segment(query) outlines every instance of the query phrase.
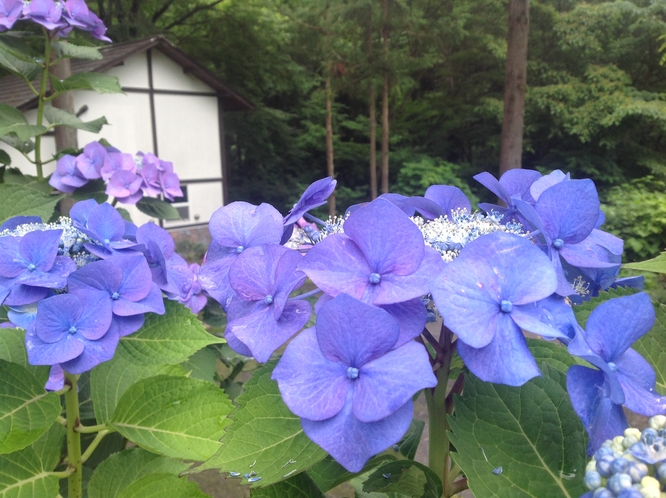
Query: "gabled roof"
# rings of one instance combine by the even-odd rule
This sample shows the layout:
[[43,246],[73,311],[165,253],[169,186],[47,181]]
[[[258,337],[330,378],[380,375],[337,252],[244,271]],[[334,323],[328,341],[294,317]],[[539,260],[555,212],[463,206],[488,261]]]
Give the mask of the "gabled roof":
[[[72,73],[89,72],[102,72],[120,64],[129,57],[153,49],[158,50],[183,67],[184,72],[191,74],[212,88],[218,95],[221,100],[223,109],[227,111],[250,110],[254,108],[253,104],[241,96],[221,81],[210,71],[191,58],[163,36],[159,35],[148,39],[108,45],[99,49],[104,59],[96,60],[71,59],[71,65]],[[16,107],[23,111],[36,107],[37,99],[30,89],[20,77],[11,75],[0,79],[0,102]],[[38,89],[41,75],[34,82]]]

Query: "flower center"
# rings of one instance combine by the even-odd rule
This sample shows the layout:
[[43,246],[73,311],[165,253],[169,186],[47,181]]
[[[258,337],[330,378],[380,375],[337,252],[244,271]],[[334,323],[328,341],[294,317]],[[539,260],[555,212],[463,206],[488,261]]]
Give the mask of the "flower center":
[[270,295],[266,295],[264,299],[265,304],[269,305],[273,303],[274,299],[272,295],[268,294]]
[[36,267],[33,263],[30,263],[27,267],[28,271],[32,272],[33,271],[37,268]]
[[118,300],[120,296],[118,292],[114,292],[111,296],[112,299],[114,300]]
[[502,312],[506,313],[510,313],[512,310],[513,305],[510,301],[506,300],[502,300],[500,304],[500,308]]
[[617,365],[615,363],[611,362],[609,362],[608,365],[609,369],[614,372],[617,371]]
[[236,252],[240,254],[241,253],[243,252],[244,248],[242,245],[239,245],[238,247],[237,245]]
[[71,326],[68,331],[71,334],[73,334],[77,332],[77,328],[75,326]]
[[561,249],[563,247],[564,243],[564,241],[563,240],[558,238],[554,240],[552,246],[557,250]]
[[379,284],[381,280],[381,275],[377,273],[371,273],[369,277],[369,282],[372,284]]
[[357,368],[353,367],[349,367],[347,370],[346,374],[349,380],[355,380],[359,375],[359,371]]

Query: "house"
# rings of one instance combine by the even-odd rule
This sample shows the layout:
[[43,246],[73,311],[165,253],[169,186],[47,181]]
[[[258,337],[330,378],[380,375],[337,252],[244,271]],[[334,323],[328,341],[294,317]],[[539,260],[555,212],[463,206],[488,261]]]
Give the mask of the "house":
[[[175,172],[179,175],[184,196],[175,200],[174,205],[181,214],[182,220],[163,222],[165,228],[193,227],[206,224],[214,211],[226,202],[226,164],[224,134],[224,113],[252,109],[253,105],[218,79],[214,74],[199,64],[162,36],[101,47],[102,60],[84,60],[72,59],[72,73],[85,72],[99,72],[117,77],[125,94],[99,94],[89,91],[73,91],[74,111],[85,122],[104,116],[110,124],[103,127],[99,135],[77,129],[79,147],[103,137],[124,153],[154,152],[160,159],[173,162]],[[26,113],[29,121],[35,122],[37,99],[21,79],[13,75],[0,80],[0,102],[14,106]],[[14,149],[1,142],[0,147],[10,154],[13,165],[28,174],[36,174],[35,167]],[[47,135],[43,140],[43,157],[51,157],[55,149],[54,137]],[[129,210],[135,222],[142,223],[151,219],[132,206]],[[56,166],[53,162],[45,165],[44,175],[51,174]]]

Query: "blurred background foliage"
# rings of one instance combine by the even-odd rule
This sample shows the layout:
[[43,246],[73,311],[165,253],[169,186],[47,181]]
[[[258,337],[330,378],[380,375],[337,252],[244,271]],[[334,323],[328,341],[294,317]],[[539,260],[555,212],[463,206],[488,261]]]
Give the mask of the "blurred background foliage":
[[[474,199],[491,200],[489,194],[476,186],[471,177],[482,170],[497,174],[507,42],[507,0],[388,0],[389,55],[382,57],[382,2],[375,0],[99,0],[91,4],[108,25],[110,38],[121,41],[162,33],[252,101],[256,110],[226,115],[231,200],[242,199],[256,203],[269,201],[285,212],[308,183],[326,175],[325,124],[325,79],[331,75],[333,124],[338,208],[370,199],[368,91],[374,84],[378,108],[383,74],[390,77],[390,190],[409,195],[420,194],[433,182],[460,186]],[[523,167],[546,171],[560,169],[571,172],[573,178],[590,177],[596,181],[608,218],[606,229],[624,237],[629,261],[655,256],[666,247],[666,140],[666,68],[659,63],[666,26],[666,0],[623,1],[533,0],[531,6]]]

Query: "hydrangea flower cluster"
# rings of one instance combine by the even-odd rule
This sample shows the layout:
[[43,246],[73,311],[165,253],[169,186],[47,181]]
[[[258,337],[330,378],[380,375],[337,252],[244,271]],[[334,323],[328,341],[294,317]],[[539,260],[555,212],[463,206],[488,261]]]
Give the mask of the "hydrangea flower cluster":
[[66,36],[74,28],[89,32],[96,39],[108,42],[112,41],[105,34],[107,29],[97,15],[90,11],[84,0],[67,0],[63,2],[54,0],[32,0],[28,1],[18,0],[0,0],[0,32],[11,29],[17,21],[29,21],[34,22],[61,36]]
[[666,493],[666,417],[659,415],[650,418],[647,428],[642,431],[634,428],[625,429],[624,433],[604,442],[594,454],[586,468],[585,483],[589,490],[582,498],[662,498]]
[[167,231],[151,223],[138,227],[125,221],[112,206],[90,200],[74,204],[70,218],[62,218],[56,223],[43,223],[37,217],[21,217],[8,220],[0,229],[0,302],[9,308],[8,318],[15,325],[26,329],[26,344],[29,362],[34,365],[52,365],[52,374],[47,388],[56,389],[61,388],[63,370],[78,375],[113,357],[120,338],[136,331],[143,325],[146,312],[164,314],[163,292],[169,298],[190,301],[197,292],[193,289],[196,277],[185,261],[173,252],[173,241]]
[[[351,207],[343,216],[323,222],[307,212],[328,197],[335,183],[329,177],[313,184],[285,218],[272,205],[237,202],[221,208],[211,217],[210,230],[213,239],[200,273],[201,286],[224,307],[228,316],[227,341],[238,352],[264,362],[283,344],[292,339],[272,374],[288,407],[300,417],[305,432],[350,471],[359,471],[370,457],[400,439],[409,424],[412,394],[436,384],[432,371],[438,367],[437,347],[454,347],[472,373],[486,381],[519,386],[541,373],[524,340],[525,331],[568,345],[570,353],[581,357],[597,368],[572,367],[568,383],[573,405],[591,436],[589,451],[594,452],[603,441],[622,433],[628,425],[621,414],[623,404],[646,415],[666,413],[666,399],[656,394],[654,372],[630,345],[652,326],[651,305],[645,293],[609,301],[590,317],[587,333],[577,324],[569,298],[584,299],[615,283],[623,247],[621,239],[597,229],[603,221],[597,192],[591,180],[572,180],[560,171],[544,176],[535,171],[515,170],[498,180],[484,173],[477,178],[505,201],[508,207],[485,205],[486,214],[472,213],[469,199],[456,187],[432,186],[423,197],[386,194],[372,202]],[[441,316],[446,329],[456,335],[453,345],[442,344],[424,325],[435,318],[434,307]],[[312,310],[305,297],[319,293],[315,325],[291,339],[307,322]],[[294,296],[307,277],[316,287],[313,291]],[[436,347],[431,357],[422,346],[426,341]]]
[[162,195],[171,201],[183,195],[178,175],[173,171],[173,163],[161,160],[151,153],[140,152],[133,156],[113,148],[106,148],[98,142],[91,142],[85,146],[82,153],[77,156],[65,155],[57,161],[56,168],[49,181],[51,186],[65,193],[72,193],[92,180],[101,179],[107,182],[106,194],[125,204],[135,204],[144,196],[155,196]]

